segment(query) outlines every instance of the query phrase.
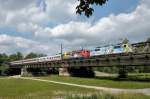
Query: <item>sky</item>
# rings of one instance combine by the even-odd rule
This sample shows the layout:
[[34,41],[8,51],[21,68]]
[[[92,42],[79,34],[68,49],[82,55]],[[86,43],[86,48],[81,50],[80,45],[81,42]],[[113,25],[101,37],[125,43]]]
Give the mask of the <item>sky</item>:
[[15,53],[19,51],[23,53],[23,54],[27,54],[31,52],[42,53],[49,55],[53,55],[60,52],[60,46],[62,42],[64,51],[81,49],[81,47],[91,49],[99,46],[111,44],[120,43],[122,39],[127,38],[132,42],[138,42],[145,41],[150,35],[150,0],[109,0],[103,7],[94,5],[94,11],[93,15],[89,18],[83,15],[77,15],[75,7],[79,4],[78,0],[0,0],[0,53],[4,53],[11,54]]

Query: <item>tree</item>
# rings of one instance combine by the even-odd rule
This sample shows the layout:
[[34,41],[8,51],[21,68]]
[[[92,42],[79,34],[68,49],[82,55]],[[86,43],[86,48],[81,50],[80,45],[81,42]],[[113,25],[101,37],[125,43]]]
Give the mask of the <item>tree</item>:
[[25,59],[34,58],[35,58],[39,56],[35,53],[31,52],[32,53],[27,54],[25,58]]
[[23,59],[23,56],[21,52],[17,52],[16,55],[18,60]]
[[4,76],[8,74],[9,72],[9,68],[8,64],[1,64],[0,69],[0,75],[3,75]]
[[93,5],[95,4],[101,6],[105,4],[108,0],[77,0],[80,2],[78,6],[77,4],[76,11],[76,13],[81,15],[83,12],[85,16],[90,17],[93,13],[94,10],[92,6]]
[[38,54],[38,57],[43,57],[47,56],[47,55],[40,53],[42,54]]
[[30,53],[27,55],[26,55],[25,59],[34,58],[47,56],[44,54],[39,54],[31,52],[32,53]]
[[126,38],[121,42],[124,44],[128,44],[129,42],[130,41]]
[[0,55],[0,65],[3,63],[7,62],[9,58],[8,57],[5,53],[1,54]]
[[145,41],[150,42],[150,37]]
[[23,56],[21,52],[17,52],[16,54],[11,54],[9,57],[10,61],[14,61],[23,59]]

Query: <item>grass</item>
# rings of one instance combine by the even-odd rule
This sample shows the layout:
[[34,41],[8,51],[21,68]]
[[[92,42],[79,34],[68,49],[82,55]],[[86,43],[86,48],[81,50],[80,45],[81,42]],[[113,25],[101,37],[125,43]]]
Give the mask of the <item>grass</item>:
[[95,94],[87,95],[66,95],[68,96],[64,98],[67,99],[149,99],[150,97],[149,96],[145,96],[138,94],[119,94],[115,95],[103,93],[93,93]]
[[149,78],[150,80],[150,73],[129,73],[129,75],[128,73],[129,77],[135,77],[140,79],[144,78],[142,79],[146,78]]
[[43,82],[28,80],[17,79],[13,79],[3,78],[5,79],[0,79],[0,99],[149,99],[150,97],[150,96],[146,96],[141,94],[126,94],[128,93],[116,94],[114,95],[106,93],[107,92],[98,91],[90,89],[81,88],[68,86]]
[[67,86],[62,85],[43,82],[34,81],[30,80],[14,79],[0,79],[0,99],[1,99],[1,97],[28,97],[33,96],[31,97],[42,96],[51,97],[56,93],[62,92],[66,92],[66,93],[68,92],[77,93],[81,91],[83,94],[88,92],[92,92],[96,90],[90,90],[92,89],[85,90],[85,88],[79,88]]
[[108,78],[104,77],[101,77],[96,79],[92,78],[86,78],[70,77],[66,77],[55,75],[50,75],[52,76],[44,77],[39,77],[42,79],[52,80],[56,81],[65,82],[78,84],[89,85],[95,86],[106,87],[116,88],[131,89],[139,89],[146,88],[150,88],[150,82],[146,82],[130,81],[124,81],[118,80],[114,78],[106,77]]

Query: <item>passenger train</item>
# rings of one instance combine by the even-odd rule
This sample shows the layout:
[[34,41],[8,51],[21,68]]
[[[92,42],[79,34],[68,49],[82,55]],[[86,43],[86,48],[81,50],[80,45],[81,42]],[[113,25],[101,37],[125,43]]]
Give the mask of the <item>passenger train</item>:
[[[118,45],[113,45],[101,47],[96,47],[95,49],[89,50],[84,49],[75,51],[68,52],[64,52],[61,57],[61,55],[59,55],[49,56],[36,58],[28,59],[21,60],[22,63],[32,63],[36,62],[51,61],[55,61],[63,59],[67,59],[82,58],[89,58],[91,56],[104,55],[111,54],[126,53],[133,52],[133,46],[129,44],[116,44]],[[15,61],[12,63],[17,64],[21,63],[19,62],[21,61]]]

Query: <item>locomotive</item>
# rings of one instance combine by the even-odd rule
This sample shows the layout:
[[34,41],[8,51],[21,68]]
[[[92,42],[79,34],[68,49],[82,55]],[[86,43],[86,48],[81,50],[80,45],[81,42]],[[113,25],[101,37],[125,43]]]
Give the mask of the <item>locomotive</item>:
[[63,59],[76,58],[89,58],[90,56],[90,51],[88,50],[83,49],[81,50],[73,51],[69,52],[65,52],[63,55]]
[[101,47],[97,47],[93,50],[91,50],[90,55],[91,56],[103,55],[110,54],[124,53],[134,52],[133,51],[131,45],[127,44],[116,44],[118,45],[113,45]]

